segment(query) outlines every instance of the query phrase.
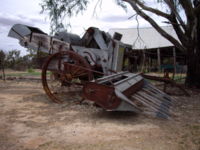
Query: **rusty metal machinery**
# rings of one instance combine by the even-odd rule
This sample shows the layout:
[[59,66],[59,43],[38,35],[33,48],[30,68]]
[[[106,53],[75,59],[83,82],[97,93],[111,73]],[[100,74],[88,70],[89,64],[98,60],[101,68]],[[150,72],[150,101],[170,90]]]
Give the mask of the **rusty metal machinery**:
[[119,72],[119,73],[103,77],[96,80],[92,82],[88,82],[85,84],[83,89],[84,97],[88,99],[93,101],[103,108],[107,110],[122,111],[130,111],[139,112],[159,117],[165,118],[169,118],[172,111],[168,109],[173,105],[173,100],[168,95],[163,92],[159,90],[154,86],[146,81],[140,74],[135,74],[127,72]]
[[[46,61],[43,66],[42,71],[42,83],[45,91],[52,101],[59,103],[61,103],[63,98],[68,95],[62,95],[67,92],[62,92],[63,89],[64,91],[64,86],[72,87],[78,89],[79,87],[79,89],[83,86],[81,82],[79,81],[80,79],[88,81],[92,80],[93,78],[92,72],[90,70],[90,66],[84,58],[72,51],[61,51],[50,56]],[[50,71],[54,74],[53,79],[49,79],[51,81],[48,81],[48,75],[47,76],[48,71]]]
[[173,103],[173,101],[171,97],[159,90],[148,82],[139,74],[134,74],[126,71],[122,71],[124,59],[124,52],[129,46],[124,44],[119,41],[112,38],[109,34],[99,30],[98,28],[90,27],[83,36],[81,39],[78,35],[63,32],[58,33],[54,36],[49,36],[39,29],[37,28],[19,24],[15,24],[11,29],[8,36],[18,39],[21,45],[25,47],[34,49],[47,54],[48,56],[41,65],[42,67],[42,84],[46,93],[53,102],[60,103],[69,98],[69,94],[74,95],[78,93],[82,93],[83,98],[92,101],[106,110],[111,111],[131,111],[139,113],[139,112],[163,118],[170,118],[171,111],[170,109]]

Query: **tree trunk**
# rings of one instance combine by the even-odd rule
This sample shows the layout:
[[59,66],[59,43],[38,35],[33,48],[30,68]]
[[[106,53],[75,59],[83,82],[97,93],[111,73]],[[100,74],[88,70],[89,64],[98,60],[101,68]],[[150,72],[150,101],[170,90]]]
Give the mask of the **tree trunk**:
[[187,71],[186,84],[188,87],[200,88],[200,44],[197,44],[193,49],[187,50],[187,57],[188,55],[187,64],[187,69],[188,67]]
[[2,78],[5,82],[6,77],[5,76],[5,71],[4,67],[5,69],[4,65],[4,61],[2,64]]
[[[197,22],[195,35],[194,42],[190,42],[195,44],[191,44],[190,48],[187,51],[188,60],[187,65],[188,69],[187,72],[186,85],[190,87],[200,88],[200,15],[198,14],[197,13],[196,20]],[[199,6],[199,3],[198,4]]]

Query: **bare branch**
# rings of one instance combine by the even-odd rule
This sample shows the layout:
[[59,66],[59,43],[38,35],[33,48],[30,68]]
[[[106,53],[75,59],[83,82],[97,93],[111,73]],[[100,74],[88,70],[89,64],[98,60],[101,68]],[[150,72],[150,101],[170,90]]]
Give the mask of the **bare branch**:
[[[193,28],[195,23],[194,21],[195,19],[195,10],[192,5],[192,1],[190,0],[179,0],[179,1],[185,12],[187,19],[187,25],[188,31],[192,31]],[[192,32],[188,33],[191,34],[191,33]]]
[[192,17],[194,14],[194,10],[192,5],[192,1],[190,0],[179,0],[179,1],[181,5],[184,9],[187,16],[188,17]]
[[180,23],[183,29],[186,30],[187,30],[186,25],[182,19],[177,11],[177,9],[174,3],[174,1],[170,0],[164,0],[165,2],[171,10],[171,11],[176,17]]
[[187,29],[186,24],[184,23],[177,10],[177,7],[175,3],[173,2],[175,1],[169,0],[164,0],[166,4],[167,4],[171,11],[171,18],[168,20],[172,23],[171,24],[173,27],[179,39],[183,45],[185,45],[189,43],[187,42],[188,40],[186,36],[185,35],[186,32],[188,32]]
[[185,32],[184,34],[179,24],[178,23],[177,18],[176,20],[176,16],[172,15],[172,19],[170,20],[173,27],[179,39],[183,45],[187,45],[188,44],[188,40],[186,35],[185,37]]
[[129,3],[132,7],[138,14],[139,15],[151,24],[161,35],[167,39],[172,43],[178,48],[181,50],[186,50],[185,47],[182,46],[180,42],[166,32],[160,27],[159,26],[155,21],[140,9],[137,5],[137,0],[122,0]]
[[137,40],[139,44],[140,42],[140,41],[145,44],[145,43],[141,36],[140,35],[139,27],[138,14],[136,15],[137,27],[137,37],[133,44],[133,47],[134,45],[135,47]]
[[198,5],[195,9],[195,13],[198,15],[200,12],[200,5]]
[[161,11],[160,11],[157,9],[155,9],[151,7],[149,7],[145,5],[140,1],[139,0],[135,0],[138,5],[143,9],[147,11],[151,12],[159,16],[161,16],[167,19],[171,18],[170,17],[170,15]]
[[93,10],[93,17],[96,16],[97,16],[96,9],[97,11],[97,6],[101,5],[100,6],[101,9],[102,4],[102,0],[97,0],[97,1]]

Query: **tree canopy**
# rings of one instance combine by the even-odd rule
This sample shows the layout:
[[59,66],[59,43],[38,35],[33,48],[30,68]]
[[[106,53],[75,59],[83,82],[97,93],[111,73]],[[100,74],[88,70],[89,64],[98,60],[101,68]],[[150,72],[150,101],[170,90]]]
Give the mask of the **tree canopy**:
[[[91,2],[95,0],[42,0],[42,3],[40,4],[42,8],[42,9],[41,13],[48,12],[51,24],[50,26],[51,31],[51,35],[52,34],[61,30],[66,29],[66,27],[63,22],[67,23],[67,27],[70,26],[70,17],[75,16],[80,13],[83,13],[87,8],[90,3]],[[115,0],[116,3],[125,9],[126,7],[125,3],[120,0]],[[102,0],[96,0],[97,4],[100,4]]]

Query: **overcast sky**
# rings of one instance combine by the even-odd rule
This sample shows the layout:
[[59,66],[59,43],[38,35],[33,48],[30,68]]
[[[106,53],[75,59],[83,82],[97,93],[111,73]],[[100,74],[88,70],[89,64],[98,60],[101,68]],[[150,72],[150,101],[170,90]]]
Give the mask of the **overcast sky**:
[[[40,6],[41,0],[0,0],[0,49],[7,51],[14,49],[22,50],[22,54],[25,53],[25,49],[18,45],[18,40],[7,37],[8,32],[13,25],[18,23],[37,27],[44,31],[44,32],[49,33],[49,22],[47,14],[40,14],[41,8]],[[91,3],[88,8],[86,12],[75,17],[71,18],[71,27],[70,32],[82,35],[88,27],[93,26],[100,28],[102,30],[107,31],[111,28],[129,28],[136,27],[137,23],[134,18],[128,20],[128,18],[136,13],[128,5],[128,11],[126,12],[119,6],[115,5],[114,0],[103,0],[102,6],[97,8],[96,12],[94,17],[93,13],[96,2]],[[139,18],[140,23],[140,27],[149,26],[143,19]]]

